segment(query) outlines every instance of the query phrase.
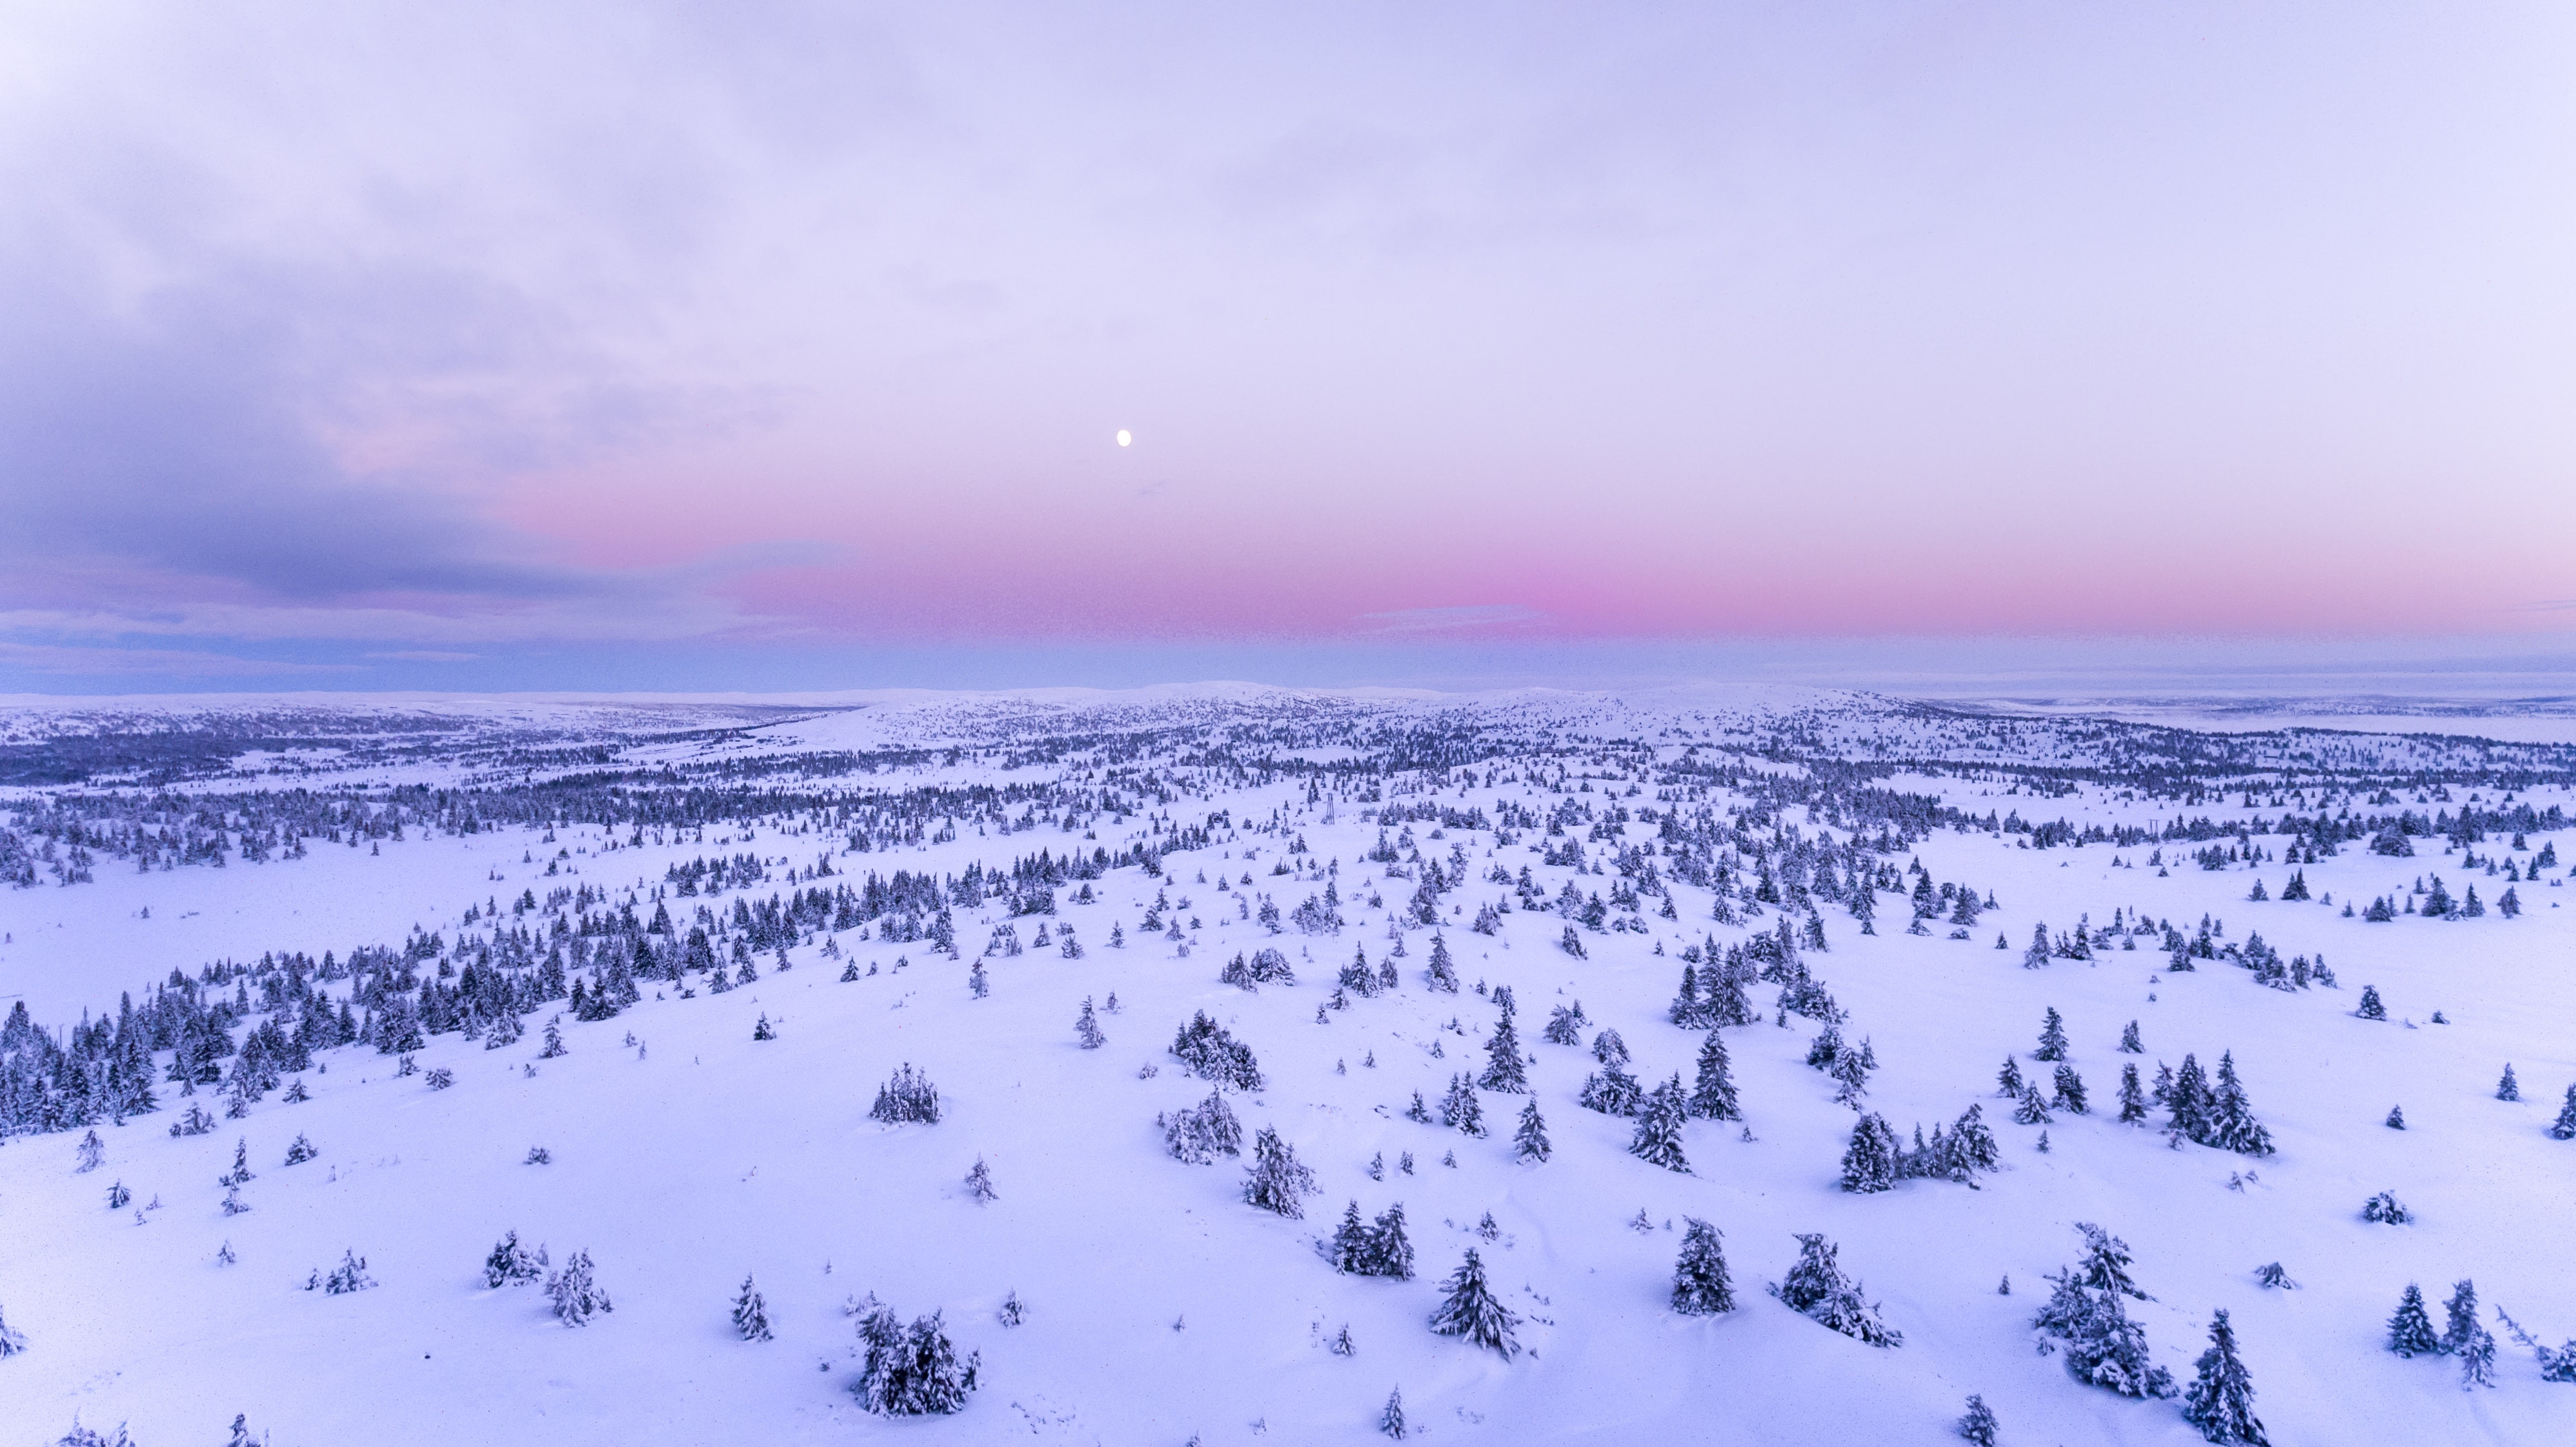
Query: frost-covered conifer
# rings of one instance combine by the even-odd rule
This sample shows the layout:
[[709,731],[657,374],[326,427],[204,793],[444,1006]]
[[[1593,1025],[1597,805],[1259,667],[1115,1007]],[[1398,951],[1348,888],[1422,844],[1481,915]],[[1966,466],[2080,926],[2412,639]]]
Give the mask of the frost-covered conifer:
[[988,1167],[984,1159],[979,1156],[963,1180],[971,1199],[980,1205],[998,1199],[998,1194],[992,1183]]
[[2026,1084],[2015,1108],[2014,1118],[2017,1123],[2028,1125],[2046,1125],[2052,1120],[2047,1104],[2035,1085]]
[[1635,1116],[1643,1102],[1643,1092],[1638,1082],[1617,1064],[1613,1063],[1588,1076],[1578,1095],[1578,1102],[1586,1108],[1607,1114],[1624,1117]]
[[1430,1318],[1431,1329],[1440,1334],[1462,1337],[1474,1345],[1495,1350],[1509,1360],[1519,1349],[1514,1337],[1520,1319],[1505,1307],[1488,1285],[1485,1269],[1475,1248],[1468,1249],[1461,1265],[1445,1283],[1443,1302]]
[[2124,1065],[2119,1097],[2120,1107],[2118,1118],[2121,1124],[2142,1125],[2148,1116],[2147,1101],[2136,1065],[2131,1063]]
[[916,1320],[908,1331],[900,1326],[891,1310],[880,1305],[862,1316],[859,1330],[865,1348],[860,1378],[851,1389],[866,1410],[883,1415],[945,1415],[963,1409],[967,1395],[979,1387],[980,1353],[959,1362],[938,1311]]
[[1536,1099],[1534,1098],[1524,1104],[1514,1138],[1515,1158],[1524,1162],[1543,1163],[1551,1157],[1552,1149]]
[[553,1017],[548,1020],[543,1033],[544,1043],[539,1059],[550,1059],[560,1057],[568,1053],[562,1039],[560,1028],[560,1017]]
[[2008,1056],[1997,1076],[1999,1097],[2016,1099],[2024,1093],[2025,1083],[2015,1058]]
[[2254,1393],[2247,1370],[2239,1358],[2227,1311],[2216,1310],[2209,1328],[2211,1345],[2198,1360],[2195,1380],[2186,1391],[2183,1416],[2211,1442],[2239,1447],[2267,1447],[2268,1441],[2263,1425],[2253,1410]]
[[1097,1022],[1090,997],[1085,996],[1075,1027],[1080,1047],[1087,1050],[1097,1049],[1107,1042],[1105,1033]]
[[2142,1054],[2143,1050],[2138,1021],[2132,1020],[2124,1028],[2118,1049],[2122,1052]]
[[1363,1274],[1409,1280],[1414,1276],[1415,1253],[1406,1230],[1404,1209],[1401,1202],[1395,1202],[1377,1216],[1366,1238],[1360,1269]]
[[2045,968],[2052,954],[2046,924],[2042,922],[2035,925],[2032,940],[2023,957],[2022,964],[2025,969]]
[[2410,1282],[2405,1289],[2398,1306],[2387,1323],[2387,1349],[2403,1357],[2439,1354],[2443,1347],[2431,1323],[2424,1298],[2417,1284]]
[[1637,1158],[1672,1171],[1687,1173],[1690,1169],[1681,1141],[1682,1128],[1687,1118],[1686,1096],[1677,1073],[1648,1096],[1640,1111],[1638,1125],[1629,1149]]
[[2388,1190],[2375,1195],[2365,1202],[2361,1218],[2366,1222],[2381,1224],[2411,1224],[2414,1219],[2412,1212]]
[[2502,1101],[2516,1102],[2521,1099],[2518,1085],[2512,1065],[2508,1062],[2504,1068],[2495,1093],[2495,1098]]
[[1597,1061],[1606,1066],[1627,1064],[1630,1060],[1630,1053],[1616,1029],[1605,1029],[1596,1035],[1592,1051]]
[[1872,1193],[1892,1189],[1897,1179],[1897,1140],[1891,1126],[1877,1113],[1865,1113],[1857,1121],[1842,1163],[1841,1187],[1847,1192]]
[[1293,1149],[1272,1128],[1264,1127],[1255,1136],[1253,1165],[1248,1168],[1244,1196],[1247,1203],[1292,1219],[1303,1219],[1303,1197],[1318,1191],[1312,1170],[1297,1161]]
[[1331,1239],[1325,1244],[1324,1253],[1337,1272],[1348,1274],[1360,1272],[1366,1261],[1369,1244],[1368,1229],[1361,1216],[1357,1200],[1353,1198],[1347,1203],[1345,1214]]
[[1971,1394],[1967,1399],[1965,1412],[1954,1427],[1958,1435],[1976,1447],[1996,1447],[1998,1423],[1995,1415],[1979,1394]]
[[[374,1279],[366,1274],[367,1260],[355,1256],[353,1251],[344,1251],[344,1261],[322,1280],[322,1290],[330,1295],[347,1294],[372,1288],[377,1285]],[[313,1289],[309,1280],[306,1290]]]
[[0,1359],[5,1359],[27,1350],[27,1342],[24,1335],[8,1327],[5,1317],[5,1312],[0,1312]]
[[1400,1394],[1400,1387],[1392,1389],[1379,1418],[1378,1427],[1382,1434],[1397,1440],[1404,1440],[1409,1433]]
[[1580,1042],[1580,1029],[1588,1023],[1578,999],[1570,1006],[1552,1006],[1549,1020],[1542,1032],[1542,1038],[1550,1043],[1563,1046],[1578,1046]]
[[2406,1126],[2402,1111],[2402,1106],[2393,1106],[2384,1123],[2387,1128],[2399,1130],[2405,1130]]
[[1435,933],[1426,970],[1426,984],[1434,991],[1457,994],[1459,984],[1452,960],[1443,938]]
[[2213,1104],[2205,1077],[2193,1054],[2187,1053],[2184,1062],[2167,1092],[2167,1102],[2173,1129],[2187,1139],[2204,1142],[2210,1134],[2210,1116]]
[[2570,1084],[2561,1111],[2547,1133],[2552,1137],[2562,1141],[2576,1138],[2576,1084]]
[[2365,985],[2355,1014],[2360,1018],[2377,1021],[2384,1021],[2388,1014],[2374,985]]
[[[2496,1344],[2492,1335],[2481,1325],[2472,1323],[2470,1330],[2454,1352],[2461,1362],[2461,1383],[2463,1390],[2483,1386],[2491,1388],[2495,1386],[2495,1364]],[[2475,892],[2473,886],[2468,893],[2470,903],[2475,904]]]
[[76,1149],[75,1173],[84,1173],[98,1168],[103,1162],[104,1145],[94,1128],[86,1132]]
[[2054,1092],[2052,1106],[2076,1114],[2088,1114],[2086,1088],[2080,1076],[2071,1064],[2060,1064],[2054,1074]]
[[568,1257],[566,1266],[549,1277],[545,1289],[557,1321],[568,1327],[587,1326],[594,1315],[614,1311],[608,1294],[597,1285],[593,1263],[586,1250],[578,1250]]
[[1224,1101],[1222,1091],[1212,1090],[1206,1100],[1196,1106],[1156,1118],[1165,1131],[1167,1151],[1177,1159],[1193,1164],[1209,1164],[1219,1155],[1240,1155],[1242,1139],[1242,1125]]
[[2274,1150],[2267,1131],[2255,1118],[2232,1061],[2232,1052],[2223,1052],[2217,1072],[2208,1123],[2208,1135],[2204,1143],[2245,1155],[2266,1156]]
[[1528,1093],[1530,1088],[1511,1010],[1505,1009],[1486,1044],[1489,1062],[1478,1083],[1483,1089],[1504,1093]]
[[2444,1353],[2457,1352],[2479,1327],[2477,1291],[2472,1280],[2465,1278],[2455,1283],[2454,1291],[2446,1303],[2446,1321],[2440,1345]]
[[1442,1123],[1472,1137],[1483,1137],[1486,1133],[1475,1085],[1465,1074],[1454,1074],[1441,1108]]
[[757,1289],[753,1277],[747,1274],[739,1293],[733,1303],[731,1314],[732,1325],[738,1337],[744,1341],[759,1342],[773,1340],[773,1334],[766,1315],[765,1299]]
[[493,1289],[538,1280],[543,1276],[549,1263],[543,1248],[531,1255],[520,1243],[513,1229],[493,1249],[483,1265],[487,1286]]
[[1688,1315],[1710,1315],[1734,1310],[1736,1306],[1718,1229],[1704,1220],[1686,1216],[1686,1227],[1676,1266],[1670,1300],[1674,1311]]
[[1698,1057],[1696,1078],[1689,1102],[1690,1114],[1699,1118],[1735,1121],[1742,1119],[1736,1088],[1731,1077],[1731,1062],[1720,1032],[1712,1028],[1704,1042]]
[[884,1123],[937,1123],[942,1116],[938,1093],[928,1076],[905,1061],[881,1088],[870,1113],[871,1118]]
[[1876,1304],[1866,1302],[1860,1282],[1846,1278],[1839,1269],[1836,1247],[1821,1234],[1797,1233],[1802,1255],[1780,1281],[1769,1288],[1771,1294],[1788,1306],[1837,1331],[1873,1346],[1890,1347],[1902,1345],[1902,1334],[1881,1320]]
[[2044,1062],[2058,1062],[2066,1059],[2068,1042],[2061,1016],[2054,1007],[2048,1007],[2045,1011],[2042,1027],[2033,1059]]

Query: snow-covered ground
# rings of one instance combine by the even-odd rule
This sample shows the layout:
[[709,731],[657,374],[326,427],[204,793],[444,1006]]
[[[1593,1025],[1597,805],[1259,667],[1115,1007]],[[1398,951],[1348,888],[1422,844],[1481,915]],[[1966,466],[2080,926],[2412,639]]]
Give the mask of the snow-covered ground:
[[[2282,820],[2568,807],[2576,750],[2334,736],[2202,735],[2038,716],[2014,723],[1838,693],[1348,695],[1231,685],[1119,694],[914,695],[698,706],[408,704],[439,745],[271,775],[244,761],[167,784],[219,809],[280,789],[433,807],[415,781],[494,801],[613,774],[627,816],[583,823],[584,792],[465,834],[432,824],[285,857],[143,870],[98,848],[88,881],[0,890],[0,993],[56,1039],[183,972],[440,938],[416,969],[433,983],[518,928],[535,938],[661,907],[731,964],[740,902],[1144,846],[1148,859],[1053,882],[1040,915],[1031,889],[953,903],[954,958],[891,915],[806,922],[738,988],[652,978],[614,1019],[536,1008],[515,1044],[434,1032],[406,1057],[346,1044],[227,1119],[228,1086],[156,1083],[157,1110],[96,1126],[103,1159],[82,1170],[82,1127],[9,1136],[0,1152],[0,1317],[27,1347],[0,1362],[0,1445],[127,1423],[141,1447],[219,1441],[236,1412],[276,1443],[864,1441],[1178,1443],[1371,1442],[1395,1388],[1415,1437],[1465,1442],[1940,1442],[1979,1393],[2011,1442],[2198,1442],[2174,1400],[2135,1400],[2077,1382],[2031,1319],[2095,1222],[2130,1244],[2153,1359],[2188,1385],[2213,1308],[2229,1310],[2274,1442],[2564,1442],[2576,1435],[2576,1386],[2552,1382],[2500,1326],[2495,1386],[2463,1391],[2457,1362],[2385,1351],[2385,1322],[2409,1281],[2440,1306],[2460,1278],[2551,1344],[2576,1336],[2576,1245],[2551,1227],[2576,1192],[2576,1144],[2547,1133],[2576,1071],[2576,913],[2562,908],[2576,831],[2413,836],[2402,859],[2355,838],[2305,864]],[[1883,872],[1869,934],[1844,899],[1813,897],[1828,947],[1797,950],[1878,1061],[1861,1103],[1908,1140],[1978,1104],[2001,1143],[2000,1171],[1861,1194],[1841,1188],[1856,1112],[1806,1059],[1822,1025],[1750,986],[1759,1022],[1725,1029],[1744,1120],[1690,1122],[1683,1173],[1632,1156],[1636,1122],[1579,1105],[1597,1031],[1616,1029],[1644,1086],[1692,1076],[1706,1033],[1668,1020],[1683,966],[1811,916],[1760,882],[1855,836]],[[1201,1010],[1257,1053],[1264,1088],[1229,1093],[1246,1133],[1274,1128],[1318,1179],[1296,1220],[1245,1203],[1243,1163],[1173,1160],[1155,1120],[1210,1093],[1167,1048]],[[980,1375],[961,1413],[896,1420],[862,1410],[854,1300],[872,1293],[907,1321],[935,1310]],[[2275,1152],[2241,1156],[2115,1121],[2121,1067],[2216,1063],[2229,1051]],[[1765,1295],[1818,1231],[1904,1342],[1873,1349]],[[615,1310],[568,1331],[537,1286],[486,1287],[482,1262],[506,1231],[563,1261],[586,1249]],[[1995,1084],[2008,1055],[2025,1076],[2046,1011],[2060,1012],[2092,1110],[2023,1126]],[[1418,1260],[1411,1281],[1337,1274],[1315,1249],[1353,1199],[1367,1218],[1401,1202]],[[1513,1358],[1429,1330],[1444,1281],[1472,1247],[1520,1324]],[[1532,1095],[1482,1091],[1483,1138],[1436,1123],[1454,1073],[1486,1070],[1499,985],[1511,988]],[[1738,1309],[1684,1317],[1667,1304],[1689,1219],[1721,1230]],[[2273,990],[2224,954],[2172,972],[2162,925],[2193,938],[2328,963],[2337,985]],[[2373,923],[2347,912],[2439,877],[2483,917]],[[26,810],[138,789],[112,772],[0,798],[30,859],[42,843]],[[870,1120],[879,1085],[907,1063],[937,1082],[938,1124]],[[1945,912],[1906,932],[1917,877],[1994,897],[1959,940]],[[1933,795],[1956,813],[1899,842],[1874,789]],[[1237,990],[1218,971],[1265,946],[1285,953],[1298,982]],[[264,976],[221,974],[189,995],[249,1005],[227,1040],[260,1023]],[[682,894],[673,867],[746,856],[759,878]],[[727,1313],[747,1275],[764,1295],[774,1340],[741,1341]],[[2143,843],[2036,836],[2010,819],[2157,831]],[[1555,1149],[1543,1164],[1517,1159],[1513,1126],[1534,1099]],[[2025,966],[2035,927],[2062,939],[2085,920],[2088,955]],[[1336,1000],[1335,974],[1357,955],[1399,985]],[[364,1257],[372,1290],[305,1291],[348,1252]],[[1261,923],[1332,890],[1339,929]],[[1580,1047],[1541,1040],[1552,1009],[1581,1001]],[[2382,1190],[2413,1210],[2407,1226],[2361,1219]],[[1456,961],[1456,994],[1426,981],[1435,939]],[[312,726],[250,702],[264,740]],[[13,741],[53,737],[32,704],[10,715]],[[2481,719],[2403,730],[2511,740]],[[1556,907],[1568,888],[1606,902],[1593,924]],[[981,1159],[999,1196],[979,1205],[964,1180]],[[237,1142],[254,1174],[223,1210]],[[2254,1268],[2277,1260],[2299,1289],[2258,1286]],[[205,1135],[169,1133],[196,1106],[218,1117]],[[699,815],[644,817],[697,787]],[[365,707],[299,705],[354,730]],[[75,726],[116,734],[116,710],[95,706]],[[1108,1043],[1075,1040],[1087,999]],[[1432,864],[1449,884],[1411,913]],[[2525,1099],[2494,1098],[2509,1061]],[[2367,985],[2389,1018],[2355,1016]]]

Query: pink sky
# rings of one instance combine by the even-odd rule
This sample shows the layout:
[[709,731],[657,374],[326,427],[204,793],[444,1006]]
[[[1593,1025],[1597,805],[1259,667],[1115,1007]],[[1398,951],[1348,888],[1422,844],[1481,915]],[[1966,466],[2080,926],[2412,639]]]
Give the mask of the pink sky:
[[2524,635],[2556,648],[2576,622],[2576,426],[2575,13],[2563,7],[1888,5],[1121,7],[1101,13],[965,2],[856,10],[325,6],[168,14],[37,5],[0,55],[0,182],[18,202],[1,228],[0,687],[318,668],[409,682],[485,659],[670,645],[743,650],[1041,642],[2059,636]]

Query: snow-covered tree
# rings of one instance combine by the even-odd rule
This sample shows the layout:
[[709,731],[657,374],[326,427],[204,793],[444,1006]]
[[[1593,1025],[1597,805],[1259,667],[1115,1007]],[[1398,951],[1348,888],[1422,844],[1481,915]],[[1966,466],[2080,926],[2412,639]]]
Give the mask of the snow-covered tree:
[[1525,1162],[1542,1164],[1550,1158],[1552,1149],[1537,1102],[1535,1098],[1525,1102],[1514,1137],[1515,1159]]
[[550,1264],[542,1247],[532,1255],[522,1245],[513,1229],[508,1232],[487,1257],[484,1268],[487,1287],[494,1288],[540,1280]]
[[1472,1137],[1482,1137],[1487,1133],[1482,1118],[1480,1101],[1474,1084],[1465,1074],[1454,1074],[1441,1106],[1441,1123]]
[[870,1111],[871,1118],[884,1123],[937,1123],[942,1116],[938,1092],[925,1072],[918,1071],[907,1061],[881,1088]]
[[2209,1329],[2211,1344],[2198,1360],[2195,1379],[2185,1393],[2184,1416],[2211,1443],[2264,1447],[2269,1443],[2263,1425],[2253,1410],[2254,1391],[2247,1370],[2238,1355],[2227,1311],[2216,1310]]
[[1493,1349],[1509,1360],[1519,1349],[1514,1336],[1520,1319],[1500,1301],[1488,1284],[1486,1272],[1476,1249],[1468,1248],[1462,1263],[1444,1284],[1442,1303],[1429,1320],[1434,1333],[1462,1337],[1475,1346]]
[[2439,1354],[2443,1349],[2431,1323],[2424,1298],[2417,1283],[2409,1282],[2405,1289],[2400,1302],[2387,1324],[2386,1348],[2402,1357]]
[[1687,1118],[1687,1101],[1677,1072],[1648,1096],[1641,1109],[1636,1130],[1629,1148],[1631,1154],[1648,1163],[1686,1174],[1690,1169],[1682,1144],[1681,1133]]
[[1099,1049],[1106,1041],[1106,1036],[1095,1016],[1091,997],[1085,996],[1075,1027],[1079,1046],[1086,1050]]
[[2042,1026],[2033,1058],[2043,1062],[2057,1062],[2067,1059],[2068,1040],[2060,1013],[2052,1006],[2045,1010]]
[[1861,1283],[1845,1277],[1838,1266],[1837,1247],[1820,1234],[1797,1233],[1801,1248],[1800,1258],[1769,1291],[1777,1300],[1826,1326],[1872,1346],[1893,1347],[1902,1345],[1902,1334],[1882,1321],[1876,1305],[1865,1300]]
[[1297,1161],[1293,1149],[1271,1127],[1262,1127],[1254,1141],[1254,1163],[1249,1167],[1243,1196],[1248,1203],[1292,1219],[1303,1219],[1303,1197],[1318,1191],[1312,1170]]
[[1673,1310],[1686,1315],[1709,1315],[1734,1310],[1736,1306],[1718,1229],[1704,1220],[1686,1216],[1686,1228],[1677,1263],[1670,1297]]
[[998,1194],[993,1185],[987,1163],[980,1155],[963,1180],[970,1198],[980,1205],[998,1199]]
[[773,1340],[773,1334],[766,1315],[765,1299],[757,1289],[753,1277],[748,1273],[732,1306],[731,1321],[737,1336],[744,1341],[759,1342]]
[[1698,1057],[1695,1083],[1689,1099],[1689,1113],[1697,1118],[1736,1121],[1742,1118],[1735,1085],[1731,1077],[1731,1062],[1720,1031],[1712,1029],[1705,1039]]
[[565,1267],[549,1276],[545,1288],[556,1319],[567,1327],[582,1327],[589,1324],[593,1316],[614,1311],[610,1297],[596,1282],[594,1265],[586,1250],[577,1250],[567,1260]]
[[1874,1193],[1892,1189],[1896,1183],[1898,1142],[1891,1126],[1877,1113],[1864,1113],[1856,1123],[1842,1163],[1842,1190],[1857,1193]]
[[1175,1158],[1189,1164],[1210,1164],[1218,1155],[1239,1156],[1243,1137],[1240,1122],[1225,1102],[1221,1091],[1213,1090],[1204,1102],[1156,1119],[1164,1130],[1167,1151]]
[[1965,1412],[1954,1427],[1958,1435],[1976,1447],[1995,1447],[1999,1425],[1994,1413],[1978,1394],[1971,1394],[1967,1399]]

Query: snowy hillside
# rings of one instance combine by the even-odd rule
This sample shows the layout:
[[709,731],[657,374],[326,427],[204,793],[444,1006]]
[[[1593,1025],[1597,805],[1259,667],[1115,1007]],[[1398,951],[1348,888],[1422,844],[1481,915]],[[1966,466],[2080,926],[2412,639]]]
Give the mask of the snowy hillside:
[[[2191,1443],[2242,1403],[2211,1399],[2200,1366],[2221,1310],[2272,1442],[2565,1442],[2575,1417],[2576,1247],[2549,1228],[2576,1188],[2576,916],[2567,909],[2576,747],[2472,736],[2477,719],[2419,720],[2406,735],[1988,713],[1805,689],[1462,696],[1216,687],[724,701],[13,707],[0,757],[0,1343],[0,1447],[125,1426],[141,1447],[223,1442],[233,1422],[279,1447],[450,1442],[1368,1443],[1392,1429],[1439,1443],[1944,1443],[1976,1395],[2011,1443]],[[2411,1282],[2438,1341],[2401,1357],[2388,1324]]]

